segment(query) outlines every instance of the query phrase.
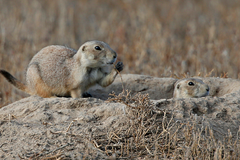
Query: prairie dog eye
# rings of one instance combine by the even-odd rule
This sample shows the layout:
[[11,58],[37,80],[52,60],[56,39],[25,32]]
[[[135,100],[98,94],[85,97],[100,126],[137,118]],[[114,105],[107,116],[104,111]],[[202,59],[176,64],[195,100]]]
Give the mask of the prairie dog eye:
[[101,50],[101,49],[99,46],[95,46],[96,51],[97,50]]
[[178,84],[177,87],[178,90],[180,88],[180,84]]
[[189,87],[190,86],[194,86],[194,83],[192,82],[188,82]]

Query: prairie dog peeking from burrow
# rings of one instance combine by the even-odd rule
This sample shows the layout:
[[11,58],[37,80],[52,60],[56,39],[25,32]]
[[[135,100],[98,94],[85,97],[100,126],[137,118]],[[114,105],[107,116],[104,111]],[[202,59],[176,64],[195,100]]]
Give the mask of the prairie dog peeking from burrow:
[[117,58],[117,53],[111,49],[109,45],[101,41],[88,41],[81,46],[78,51],[67,47],[58,45],[54,45],[48,46],[42,49],[33,57],[28,66],[26,74],[26,84],[25,84],[18,80],[5,70],[0,70],[0,73],[12,84],[17,88],[31,95],[37,95],[43,97],[68,96],[66,97],[70,96],[74,98],[90,96],[86,91],[92,86],[96,84],[105,87],[113,83],[114,80],[118,73],[123,70],[123,62],[118,62],[115,66],[114,64]]
[[185,78],[187,79],[182,79],[177,81],[174,86],[174,89],[173,98],[195,98],[204,97],[208,95],[209,93],[209,86],[202,81],[202,80],[195,78]]

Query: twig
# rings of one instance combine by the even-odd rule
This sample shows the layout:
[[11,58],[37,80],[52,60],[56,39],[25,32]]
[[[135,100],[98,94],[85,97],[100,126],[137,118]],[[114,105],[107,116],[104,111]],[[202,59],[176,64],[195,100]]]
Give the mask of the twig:
[[99,144],[95,141],[97,140],[93,140],[93,141],[95,145],[95,147],[97,147],[98,148],[102,146],[103,145],[97,145]]
[[[125,92],[125,88],[123,84],[123,80],[120,72],[116,69],[116,70],[119,75],[121,79],[123,91],[123,94]],[[115,67],[115,66],[114,65],[114,67]]]
[[66,134],[68,132],[70,128],[73,123],[74,122],[78,120],[76,119],[74,119],[69,125],[66,131],[65,130]]
[[34,157],[39,155],[43,153],[45,150],[45,148],[43,149],[39,152],[32,155],[29,159],[35,158]]
[[110,132],[110,137],[111,135],[110,140],[112,138],[111,134],[112,135],[116,137],[117,139],[121,139],[121,138],[117,136],[114,132]]
[[64,158],[62,156],[64,155],[61,153],[59,153],[53,156],[44,158],[43,160],[49,160],[54,159],[58,160]]
[[149,149],[148,149],[146,145],[145,146],[145,147],[148,153],[152,156],[153,156],[155,155],[151,153]]
[[40,158],[38,157],[44,156],[57,151],[66,147],[70,145],[74,145],[70,143],[69,143],[65,145],[55,149],[55,150],[50,151],[46,153],[43,153],[39,155],[36,157],[34,158]]
[[72,120],[67,129],[65,130],[67,131],[60,131],[54,132],[50,130],[50,132],[54,134],[65,133],[66,134],[69,130],[71,126],[74,122],[78,120],[78,118],[77,118],[73,120]]

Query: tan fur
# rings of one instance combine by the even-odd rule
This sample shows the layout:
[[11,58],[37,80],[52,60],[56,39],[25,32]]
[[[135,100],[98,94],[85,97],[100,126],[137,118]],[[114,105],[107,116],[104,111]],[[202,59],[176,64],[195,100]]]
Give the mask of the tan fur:
[[113,64],[116,60],[118,54],[110,48],[108,44],[100,41],[90,41],[85,43],[80,47],[78,51],[64,46],[60,46],[56,45],[48,46],[39,51],[32,59],[28,66],[26,76],[26,85],[15,78],[9,73],[3,70],[0,70],[0,73],[11,83],[18,88],[32,95],[38,95],[42,97],[63,96],[70,96],[74,98],[82,97],[83,93],[87,91],[89,87],[98,84],[104,87],[108,86],[113,82],[115,78],[118,73],[116,70],[121,71],[123,68],[123,64],[119,61],[116,69]]
[[179,80],[175,83],[174,88],[173,98],[197,98],[207,96],[209,93],[209,86],[202,81],[202,80],[195,78],[189,78],[185,79]]

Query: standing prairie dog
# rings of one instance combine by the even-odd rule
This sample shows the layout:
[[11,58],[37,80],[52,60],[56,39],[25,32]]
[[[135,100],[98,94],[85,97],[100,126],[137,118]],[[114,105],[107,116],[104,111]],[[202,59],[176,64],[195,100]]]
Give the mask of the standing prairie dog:
[[123,70],[123,62],[118,62],[114,67],[114,63],[117,58],[117,53],[109,47],[109,45],[103,42],[99,41],[88,41],[81,46],[78,51],[64,46],[54,45],[48,46],[39,51],[32,59],[29,64],[27,69],[26,76],[26,84],[25,84],[18,80],[6,71],[0,69],[0,73],[12,84],[17,88],[32,95],[37,95],[43,97],[68,96],[75,98],[81,97],[90,96],[86,91],[93,85],[98,84],[104,87],[111,85],[118,73]]
[[175,83],[174,88],[173,98],[195,98],[204,97],[208,95],[209,93],[209,86],[202,81],[202,80],[195,78],[186,78],[188,79],[183,79],[179,80]]

